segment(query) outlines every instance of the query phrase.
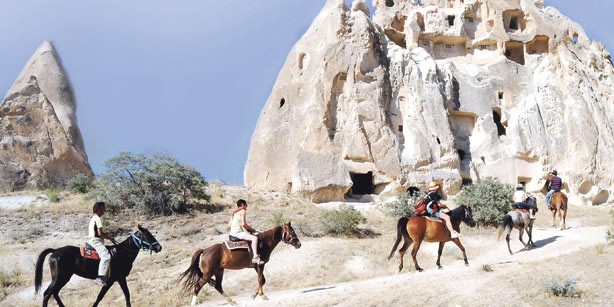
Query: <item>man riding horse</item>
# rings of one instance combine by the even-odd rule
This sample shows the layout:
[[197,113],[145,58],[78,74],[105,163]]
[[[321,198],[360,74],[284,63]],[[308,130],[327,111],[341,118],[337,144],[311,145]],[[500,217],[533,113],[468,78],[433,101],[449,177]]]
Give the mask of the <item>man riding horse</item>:
[[523,209],[528,211],[530,216],[531,220],[535,219],[534,213],[534,209],[533,205],[532,205],[527,202],[528,196],[524,191],[524,187],[522,184],[518,184],[516,191],[513,196],[513,203],[514,201],[513,208],[516,209]]
[[551,209],[550,199],[554,193],[560,192],[562,187],[563,183],[561,178],[557,176],[558,174],[556,170],[554,170],[549,174],[552,176],[549,181],[548,188],[549,191],[546,195],[546,203],[549,209]]

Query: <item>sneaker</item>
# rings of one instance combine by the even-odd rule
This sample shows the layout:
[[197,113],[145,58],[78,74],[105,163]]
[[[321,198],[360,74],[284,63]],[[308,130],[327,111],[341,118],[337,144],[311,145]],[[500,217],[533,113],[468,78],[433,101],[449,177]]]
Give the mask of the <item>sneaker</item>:
[[534,220],[537,218],[534,216],[530,216],[530,220]]
[[455,231],[454,230],[451,234],[451,238],[458,238],[462,236],[461,234]]
[[255,256],[257,257],[253,257],[252,262],[253,264],[260,265],[264,264],[264,261],[261,260],[259,256]]
[[103,286],[106,286],[107,285],[105,280],[101,277],[97,277],[95,280],[95,282]]

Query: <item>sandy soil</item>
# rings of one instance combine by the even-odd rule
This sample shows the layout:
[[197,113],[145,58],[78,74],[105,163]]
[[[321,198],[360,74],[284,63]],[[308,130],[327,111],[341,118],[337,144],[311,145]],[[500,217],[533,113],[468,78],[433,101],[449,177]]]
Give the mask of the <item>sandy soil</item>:
[[[510,257],[504,240],[496,241],[497,230],[462,227],[464,236],[461,240],[466,249],[470,265],[466,267],[463,263],[460,250],[453,244],[447,243],[442,256],[443,271],[435,266],[437,244],[424,243],[418,254],[418,260],[425,272],[415,272],[410,254],[405,256],[405,269],[398,275],[398,254],[390,261],[386,260],[396,236],[396,219],[384,216],[378,206],[360,202],[359,209],[368,221],[361,227],[372,231],[375,235],[362,239],[356,238],[322,236],[317,216],[324,211],[340,204],[330,204],[319,207],[285,194],[255,191],[240,187],[212,185],[209,191],[215,204],[226,206],[224,210],[216,213],[196,212],[190,215],[152,218],[127,215],[111,219],[110,228],[118,239],[127,238],[137,220],[147,226],[162,244],[164,250],[158,254],[140,253],[128,280],[133,306],[188,306],[192,297],[179,293],[177,276],[187,268],[192,254],[196,249],[220,242],[226,237],[224,229],[234,200],[245,197],[251,203],[249,215],[253,227],[262,230],[271,228],[274,219],[291,220],[303,244],[298,250],[281,243],[274,252],[265,270],[267,281],[264,290],[270,300],[264,302],[250,299],[258,286],[254,270],[226,271],[224,278],[224,288],[241,306],[386,306],[399,305],[458,306],[605,306],[614,300],[610,263],[614,256],[614,245],[606,244],[605,234],[612,221],[607,208],[589,207],[572,205],[567,221],[569,229],[562,231],[551,227],[551,215],[543,210],[538,215],[534,237],[537,248],[526,251],[518,240],[516,230],[512,234],[512,250],[517,253]],[[6,272],[13,270],[20,272],[19,282],[7,289],[8,296],[0,301],[0,306],[41,306],[42,295],[34,296],[32,284],[34,261],[43,248],[81,244],[85,239],[85,228],[91,212],[91,200],[78,196],[64,195],[61,203],[38,206],[24,205],[15,209],[0,208],[0,268]],[[94,282],[74,276],[60,294],[66,306],[86,306],[92,304],[100,288]],[[546,293],[544,285],[550,278],[560,281],[574,277],[582,294],[582,298],[559,298]],[[226,301],[211,287],[206,286],[197,298],[202,307],[225,305]],[[124,306],[124,299],[121,289],[115,284],[99,306]],[[49,268],[45,263],[43,290],[50,279]]]

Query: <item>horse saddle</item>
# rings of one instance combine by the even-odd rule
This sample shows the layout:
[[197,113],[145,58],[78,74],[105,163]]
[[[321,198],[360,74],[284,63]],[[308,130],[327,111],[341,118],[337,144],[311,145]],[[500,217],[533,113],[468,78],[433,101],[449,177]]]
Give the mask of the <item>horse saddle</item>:
[[[225,241],[224,242],[224,243],[229,250],[250,249],[250,244],[245,240],[229,235],[229,240]],[[262,240],[258,240],[258,247],[259,251],[262,248],[263,244]]]
[[[100,257],[96,250],[91,245],[86,242],[84,246],[80,246],[80,253],[82,257],[95,260],[100,260]],[[107,246],[107,248],[111,254],[111,258],[115,256],[116,251],[115,247],[111,247]]]
[[523,208],[515,208],[515,210],[521,213],[528,213],[528,210]]

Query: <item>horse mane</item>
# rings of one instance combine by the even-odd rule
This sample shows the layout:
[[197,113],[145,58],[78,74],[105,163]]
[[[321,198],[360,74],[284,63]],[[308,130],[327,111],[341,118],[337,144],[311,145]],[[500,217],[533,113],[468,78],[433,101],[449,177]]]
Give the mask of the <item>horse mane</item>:
[[277,226],[273,228],[265,231],[261,233],[260,238],[266,237],[270,237],[272,239],[279,237],[279,240],[281,240],[282,231],[281,233],[281,231],[283,226]]

